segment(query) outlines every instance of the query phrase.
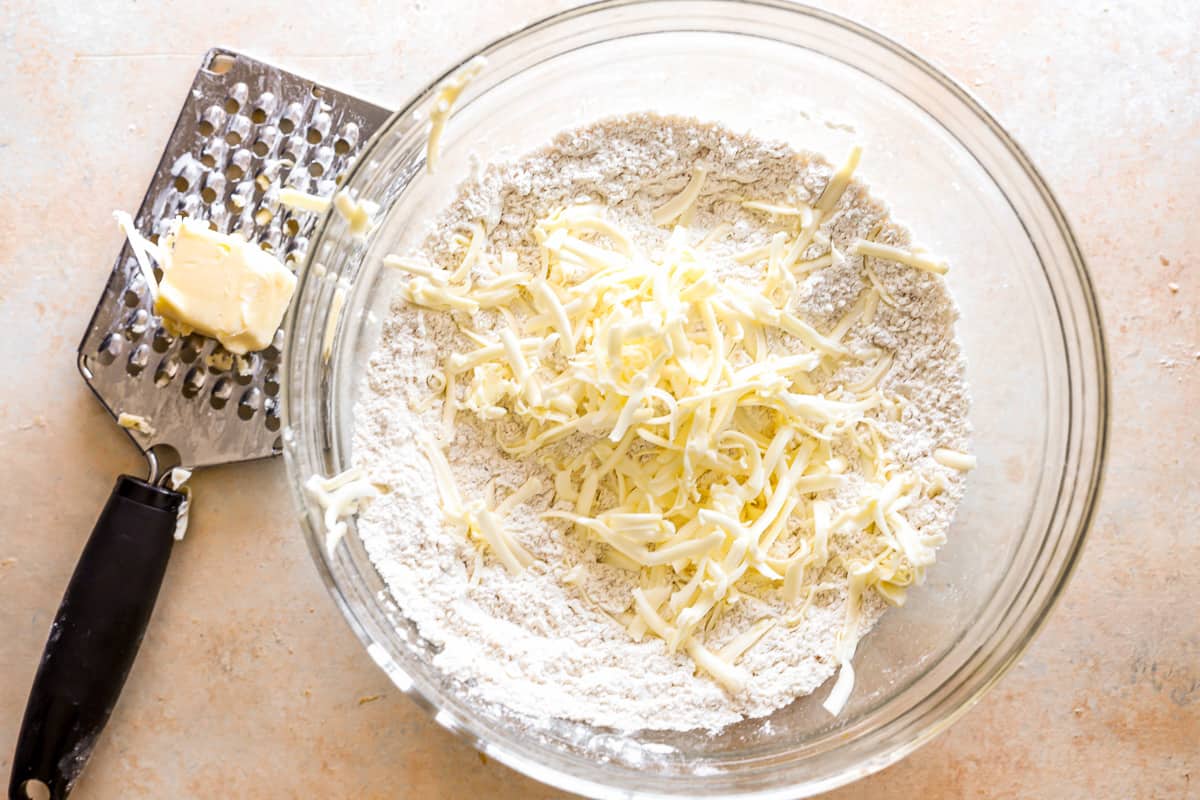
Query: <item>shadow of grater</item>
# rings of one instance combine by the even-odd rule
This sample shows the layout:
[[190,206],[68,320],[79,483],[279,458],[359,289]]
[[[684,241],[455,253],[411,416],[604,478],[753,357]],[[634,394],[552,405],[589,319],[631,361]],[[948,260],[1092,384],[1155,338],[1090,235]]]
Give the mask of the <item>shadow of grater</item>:
[[[67,798],[116,702],[141,641],[163,577],[185,496],[172,486],[172,467],[192,468],[261,458],[281,453],[280,403],[282,327],[266,350],[239,357],[228,352],[216,341],[199,335],[173,336],[154,312],[146,281],[127,241],[119,256],[78,350],[78,367],[85,381],[115,420],[122,412],[146,419],[146,428],[126,431],[148,459],[148,479],[120,476],[81,555],[54,621],[29,697],[13,763],[9,798]],[[286,186],[330,198],[367,140],[390,115],[390,111],[231,51],[215,48],[206,53],[133,224],[144,236],[157,242],[177,216],[207,220],[216,231],[240,234],[296,270],[303,262],[308,239],[322,215],[281,206],[278,191]]]

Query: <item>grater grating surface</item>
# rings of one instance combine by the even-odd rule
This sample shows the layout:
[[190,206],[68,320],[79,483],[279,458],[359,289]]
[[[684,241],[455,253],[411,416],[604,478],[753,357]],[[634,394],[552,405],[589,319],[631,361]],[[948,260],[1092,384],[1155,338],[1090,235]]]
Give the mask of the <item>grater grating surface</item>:
[[[177,215],[206,220],[216,231],[239,234],[280,257],[294,271],[303,261],[309,236],[321,215],[280,206],[277,192],[286,186],[330,197],[366,141],[391,113],[387,110],[232,51],[214,48],[206,54],[133,224],[155,242]],[[167,445],[178,453],[178,461],[189,468],[272,456],[281,450],[279,392],[283,329],[278,330],[269,349],[236,358],[215,341],[199,335],[174,337],[162,325],[129,244],[124,244],[78,351],[78,366],[86,382],[114,418],[123,412],[145,417],[155,432],[127,431],[138,446],[152,458]]]

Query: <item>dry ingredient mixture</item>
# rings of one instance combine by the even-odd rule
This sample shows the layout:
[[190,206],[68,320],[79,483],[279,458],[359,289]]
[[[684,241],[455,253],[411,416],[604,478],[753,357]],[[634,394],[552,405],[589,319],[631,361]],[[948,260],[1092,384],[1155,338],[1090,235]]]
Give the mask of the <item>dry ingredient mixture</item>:
[[[715,729],[780,708],[842,671],[826,707],[837,714],[853,681],[851,657],[859,638],[920,579],[947,530],[973,458],[967,454],[967,395],[943,264],[913,247],[910,236],[852,174],[858,154],[839,170],[817,156],[692,120],[644,114],[611,119],[561,134],[543,150],[488,168],[464,184],[419,251],[387,260],[405,277],[368,369],[356,414],[354,463],[382,492],[359,514],[358,533],[400,606],[439,651],[434,664],[476,698],[536,719],[563,718],[623,729]],[[332,493],[358,490],[335,479],[317,486],[336,520]]]

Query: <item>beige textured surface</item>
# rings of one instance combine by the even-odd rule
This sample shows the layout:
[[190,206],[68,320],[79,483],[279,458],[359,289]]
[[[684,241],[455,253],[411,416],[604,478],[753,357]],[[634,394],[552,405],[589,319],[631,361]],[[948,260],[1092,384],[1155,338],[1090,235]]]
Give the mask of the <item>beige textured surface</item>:
[[[1056,615],[1018,667],[958,725],[897,767],[836,793],[835,797],[1200,797],[1200,539],[1194,521],[1200,502],[1200,272],[1200,61],[1194,40],[1200,5],[1181,2],[963,4],[954,0],[849,0],[828,5],[913,47],[973,89],[1031,152],[1071,216],[1098,284],[1111,347],[1116,413],[1106,495],[1080,569]],[[487,11],[439,9],[441,2],[241,4],[55,4],[0,0],[0,310],[5,329],[0,345],[0,449],[0,769],[5,785],[25,696],[59,596],[115,474],[143,469],[134,449],[106,418],[74,371],[74,350],[120,242],[108,213],[136,207],[202,52],[215,43],[238,48],[393,105],[483,40],[564,5],[546,0],[492,3]],[[393,690],[358,645],[323,589],[292,519],[280,462],[207,470],[194,479],[200,497],[188,539],[176,552],[154,621],[121,703],[74,797],[94,798],[553,796],[550,791],[476,755]]]

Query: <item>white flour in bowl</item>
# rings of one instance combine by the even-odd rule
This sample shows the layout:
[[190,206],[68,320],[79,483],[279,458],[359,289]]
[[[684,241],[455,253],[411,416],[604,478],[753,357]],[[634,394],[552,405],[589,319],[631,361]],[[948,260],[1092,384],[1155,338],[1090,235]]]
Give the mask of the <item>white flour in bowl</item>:
[[[538,561],[512,574],[445,521],[431,466],[417,440],[438,430],[442,404],[432,401],[431,376],[449,352],[471,348],[449,315],[395,302],[371,361],[355,414],[354,463],[391,489],[359,515],[358,533],[401,609],[440,651],[434,664],[478,698],[536,718],[563,718],[621,729],[717,729],[743,718],[765,715],[818,688],[837,669],[836,647],[847,613],[846,571],[835,564],[809,579],[814,591],[802,614],[769,587],[744,595],[706,631],[706,643],[716,649],[763,617],[781,620],[737,662],[750,677],[742,691],[731,694],[656,637],[635,641],[615,618],[628,610],[638,574],[602,562],[604,546],[559,521],[541,519],[554,494],[547,490],[507,514],[508,530]],[[513,162],[493,165],[465,185],[429,235],[420,255],[448,269],[461,260],[462,236],[473,222],[483,223],[490,252],[514,251],[527,272],[541,268],[531,231],[538,218],[580,201],[605,204],[611,217],[648,250],[663,242],[669,231],[654,224],[650,213],[684,188],[698,163],[709,173],[688,220],[692,242],[711,236],[704,249],[719,280],[758,286],[762,267],[738,262],[733,257],[769,242],[774,218],[741,205],[744,199],[772,203],[816,201],[835,170],[816,156],[691,120],[636,114],[560,134],[549,146]],[[877,419],[894,455],[927,486],[903,514],[924,535],[945,533],[962,492],[962,473],[933,459],[937,447],[966,451],[968,400],[954,327],[957,312],[940,277],[891,261],[843,255],[858,238],[909,247],[910,235],[890,220],[886,208],[855,179],[803,255],[808,260],[839,250],[833,265],[802,275],[793,302],[796,313],[824,332],[834,327],[870,286],[883,298],[869,324],[857,323],[842,340],[852,348],[893,354],[880,388],[904,400],[896,420],[880,412]],[[535,457],[510,458],[496,445],[497,425],[460,412],[446,458],[463,497],[505,497],[535,474],[554,484]],[[864,594],[858,634],[865,634],[887,606],[880,594]],[[835,509],[851,504],[862,482],[850,454],[849,483],[830,498]],[[853,383],[869,369],[845,366],[831,381]],[[829,545],[834,554],[848,543],[835,535]],[[586,447],[583,436],[562,447]]]

